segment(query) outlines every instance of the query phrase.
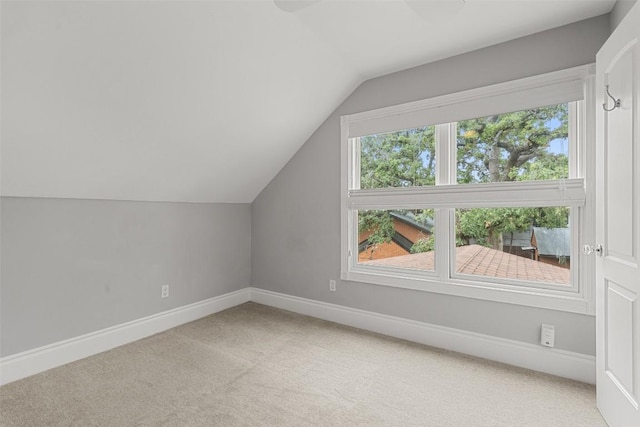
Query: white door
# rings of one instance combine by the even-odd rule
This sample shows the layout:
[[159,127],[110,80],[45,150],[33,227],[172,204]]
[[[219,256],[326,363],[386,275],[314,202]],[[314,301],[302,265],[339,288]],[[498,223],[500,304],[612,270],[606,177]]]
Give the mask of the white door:
[[[600,411],[611,427],[640,426],[640,266],[640,27],[640,1],[634,6],[598,53],[596,85],[597,101],[597,189],[596,240],[602,247],[596,262],[597,403]],[[611,111],[605,111],[602,104],[606,102],[606,109],[614,108],[616,99],[620,99],[620,105]],[[606,94],[607,84],[609,92],[613,99]]]

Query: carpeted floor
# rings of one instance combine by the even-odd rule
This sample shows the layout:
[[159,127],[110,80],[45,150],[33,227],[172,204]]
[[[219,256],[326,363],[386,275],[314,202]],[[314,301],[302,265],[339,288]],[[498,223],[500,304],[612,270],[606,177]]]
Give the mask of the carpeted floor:
[[593,386],[435,349],[358,330],[252,303],[248,303],[134,343],[0,387],[0,426],[404,426],[563,426],[606,426],[595,407],[595,390]]

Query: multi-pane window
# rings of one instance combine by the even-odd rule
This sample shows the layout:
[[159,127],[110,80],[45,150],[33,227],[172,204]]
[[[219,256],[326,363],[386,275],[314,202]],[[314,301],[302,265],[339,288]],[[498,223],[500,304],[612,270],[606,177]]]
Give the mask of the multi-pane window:
[[[491,299],[497,295],[494,291],[551,296],[585,302],[585,289],[580,286],[581,264],[578,251],[581,227],[586,215],[585,168],[584,81],[582,75],[551,84],[561,95],[548,88],[540,78],[540,88],[523,81],[523,96],[532,95],[531,107],[514,110],[509,107],[525,104],[511,85],[502,94],[500,86],[487,91],[493,103],[485,102],[474,92],[467,99],[459,94],[448,104],[446,99],[382,111],[343,117],[343,170],[345,174],[343,194],[343,279],[465,295],[468,288],[474,296]],[[445,117],[443,110],[456,121],[433,122]],[[549,100],[563,102],[543,103],[546,92]],[[415,125],[397,130],[404,123]],[[474,105],[481,114],[473,115]]]

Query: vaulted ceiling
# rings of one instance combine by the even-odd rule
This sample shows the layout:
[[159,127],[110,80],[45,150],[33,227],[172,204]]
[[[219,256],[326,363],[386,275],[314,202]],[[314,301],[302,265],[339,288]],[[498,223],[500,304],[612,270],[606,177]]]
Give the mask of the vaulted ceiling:
[[609,12],[615,1],[466,0],[310,1],[294,4],[281,0],[237,1],[48,1],[40,2],[2,1],[1,6],[1,184],[3,196],[21,196],[205,202],[251,202],[330,113],[364,80]]

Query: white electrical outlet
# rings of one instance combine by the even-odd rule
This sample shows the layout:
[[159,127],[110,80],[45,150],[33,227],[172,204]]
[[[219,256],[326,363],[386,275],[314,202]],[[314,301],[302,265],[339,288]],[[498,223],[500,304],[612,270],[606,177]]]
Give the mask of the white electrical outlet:
[[163,285],[161,288],[161,298],[167,298],[169,295],[169,285]]
[[549,347],[554,347],[555,341],[555,329],[554,325],[542,324],[541,327],[541,345]]
[[336,290],[336,281],[334,280],[329,280],[329,290],[335,292]]

